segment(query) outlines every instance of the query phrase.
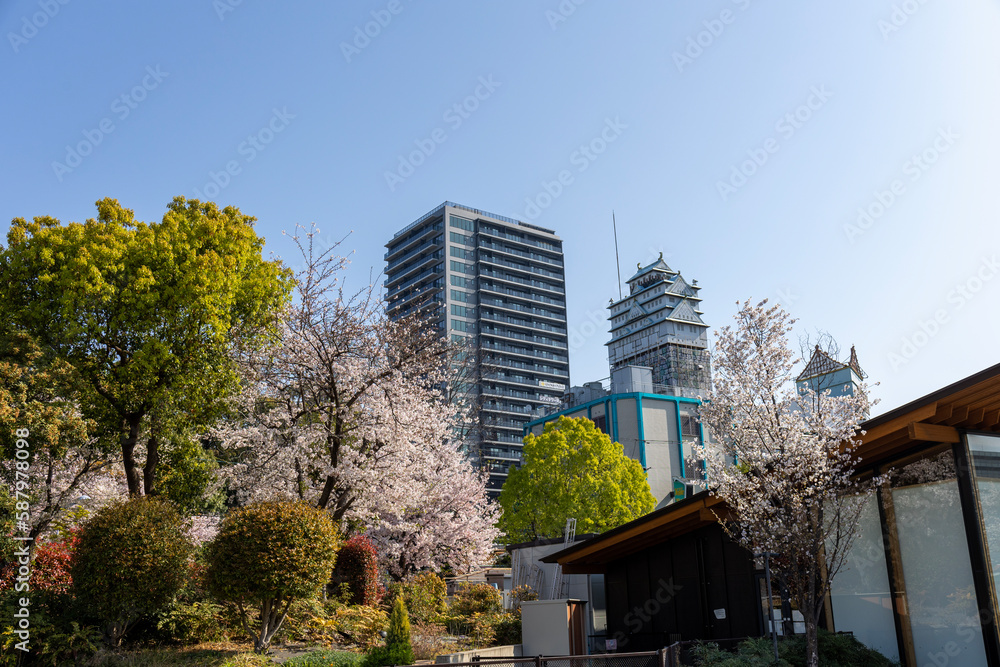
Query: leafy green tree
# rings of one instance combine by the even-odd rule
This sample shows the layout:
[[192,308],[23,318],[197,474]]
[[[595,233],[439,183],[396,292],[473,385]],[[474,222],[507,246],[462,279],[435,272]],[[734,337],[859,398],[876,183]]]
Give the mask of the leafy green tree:
[[87,610],[103,622],[106,635],[111,646],[117,646],[126,632],[141,618],[165,608],[182,586],[188,569],[187,562],[192,550],[182,518],[170,503],[156,498],[131,498],[127,501],[114,502],[101,509],[82,526],[71,566],[72,591],[76,599],[84,602]]
[[621,444],[613,442],[587,418],[574,419],[563,416],[556,421],[547,423],[541,436],[529,435],[524,439],[524,465],[510,473],[498,500],[504,512],[498,524],[510,542],[516,542],[561,536],[568,518],[575,518],[578,533],[603,532],[646,514],[655,507],[655,501],[640,463],[626,456]]
[[[339,546],[339,534],[328,512],[301,502],[269,501],[252,504],[233,511],[224,518],[218,536],[207,545],[208,579],[210,589],[215,596],[236,606],[245,630],[253,638],[255,651],[262,653],[266,651],[274,634],[281,626],[293,601],[316,594],[329,581]],[[259,626],[251,629],[250,620],[259,613]]]
[[[110,198],[97,202],[98,218],[64,225],[52,217],[14,218],[7,238],[8,246],[0,251],[0,318],[38,340],[43,352],[69,365],[81,384],[80,404],[83,414],[101,427],[103,434],[119,446],[130,495],[155,494],[157,467],[161,458],[161,445],[182,429],[198,429],[214,420],[239,385],[236,355],[259,346],[276,332],[276,314],[288,301],[293,279],[280,262],[262,259],[263,239],[254,232],[253,219],[236,209],[177,197],[169,205],[160,223],[137,222],[132,212]],[[141,438],[145,440],[145,455],[135,452]]]

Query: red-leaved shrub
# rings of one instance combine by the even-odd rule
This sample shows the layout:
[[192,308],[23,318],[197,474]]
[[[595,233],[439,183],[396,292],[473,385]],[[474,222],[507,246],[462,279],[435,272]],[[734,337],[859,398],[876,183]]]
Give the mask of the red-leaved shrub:
[[379,582],[379,575],[377,553],[371,541],[363,535],[356,535],[345,542],[338,555],[335,571],[341,580],[348,584],[351,599],[346,601],[350,604],[377,605],[384,594],[384,590]]

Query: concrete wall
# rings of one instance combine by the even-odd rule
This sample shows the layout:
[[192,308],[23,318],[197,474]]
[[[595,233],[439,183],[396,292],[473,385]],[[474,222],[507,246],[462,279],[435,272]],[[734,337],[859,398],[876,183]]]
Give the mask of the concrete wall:
[[452,654],[436,656],[436,664],[441,664],[464,663],[472,662],[474,658],[489,658],[518,657],[522,657],[522,644],[510,645],[492,647],[460,652]]
[[626,455],[636,460],[643,460],[642,445],[640,441],[636,403],[635,398],[624,398],[617,401],[617,410],[618,440],[623,446]]
[[676,447],[672,444],[675,440],[671,438],[671,431],[676,432],[676,416],[673,402],[661,401],[644,398],[642,410],[646,456],[647,476],[651,490],[658,504],[672,491],[672,476],[679,473],[674,462],[677,458]]

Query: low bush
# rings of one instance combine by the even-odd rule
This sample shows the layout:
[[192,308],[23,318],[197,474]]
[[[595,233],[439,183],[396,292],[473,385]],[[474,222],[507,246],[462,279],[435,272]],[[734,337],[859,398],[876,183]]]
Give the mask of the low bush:
[[411,641],[415,660],[433,660],[440,655],[452,652],[453,645],[445,641],[447,630],[443,625],[432,623],[425,623],[415,622],[411,629]]
[[519,614],[509,613],[492,614],[488,617],[494,633],[494,645],[500,646],[520,644],[522,632],[521,617]]
[[411,623],[425,623],[429,622],[447,611],[447,588],[443,579],[433,572],[421,572],[409,576],[405,581],[390,584],[387,596],[383,602],[391,606],[397,596],[402,596],[405,601]]
[[330,650],[316,650],[292,658],[282,663],[286,667],[357,667],[363,659],[362,655],[346,651]]
[[[878,652],[865,646],[851,635],[830,633],[820,629],[819,634],[819,663],[825,667],[855,667],[861,665],[868,667],[893,667],[899,664],[890,660]],[[773,665],[773,645],[769,637],[747,639],[739,645],[736,653],[725,652],[712,642],[699,644],[691,651],[698,667],[752,667]],[[806,643],[804,634],[779,641],[779,667],[806,667]]]
[[500,591],[487,583],[463,583],[455,595],[449,610],[451,615],[470,617],[476,614],[486,614],[494,612],[500,612],[502,608],[502,597]]
[[387,630],[388,624],[388,616],[384,610],[378,607],[360,605],[352,607],[343,607],[336,610],[334,618],[337,630],[345,639],[356,644],[361,648],[366,650],[382,643],[381,632]]
[[181,643],[190,644],[220,640],[226,637],[225,607],[209,602],[200,602],[184,603],[176,601],[160,614],[157,628],[173,640]]

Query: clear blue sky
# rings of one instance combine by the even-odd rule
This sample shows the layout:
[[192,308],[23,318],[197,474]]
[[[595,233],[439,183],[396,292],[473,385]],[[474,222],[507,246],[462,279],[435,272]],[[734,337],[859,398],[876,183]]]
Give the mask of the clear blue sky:
[[[617,292],[610,214],[617,214],[623,278],[661,252],[670,265],[703,286],[705,319],[714,327],[731,321],[737,299],[782,299],[804,330],[828,329],[846,349],[853,343],[876,388],[882,412],[999,361],[1000,239],[997,156],[1000,152],[1000,3],[996,0],[844,0],[834,3],[764,2],[760,0],[586,2],[286,2],[183,0],[161,3],[12,0],[0,4],[0,70],[4,84],[0,218],[48,214],[68,222],[93,217],[97,199],[114,196],[144,220],[158,220],[173,195],[204,196],[254,215],[271,251],[287,258],[292,250],[280,231],[315,221],[331,240],[352,232],[345,246],[356,251],[348,280],[359,286],[382,269],[383,245],[393,232],[446,199],[547,226],[565,238],[574,384],[607,376],[605,305]],[[563,190],[537,211],[528,207],[565,169]],[[386,179],[420,144],[430,153],[396,179]],[[859,206],[879,215],[857,224]]]

